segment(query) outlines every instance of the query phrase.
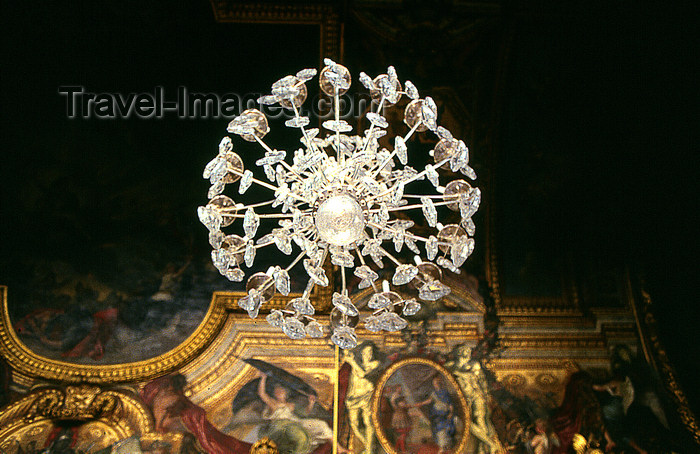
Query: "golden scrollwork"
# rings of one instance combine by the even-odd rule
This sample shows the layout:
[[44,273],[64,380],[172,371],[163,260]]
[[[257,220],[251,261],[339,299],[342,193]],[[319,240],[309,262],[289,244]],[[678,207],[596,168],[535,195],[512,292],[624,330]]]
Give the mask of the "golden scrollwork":
[[461,439],[455,448],[454,452],[465,452],[466,447],[469,440],[469,424],[470,419],[469,410],[469,406],[460,386],[450,372],[438,363],[429,359],[416,357],[399,360],[387,368],[377,382],[372,400],[372,422],[375,428],[376,436],[384,450],[389,454],[397,454],[396,450],[387,437],[381,424],[381,419],[380,410],[383,390],[389,378],[401,368],[408,365],[423,365],[434,369],[440,374],[443,380],[451,386],[457,396],[462,412],[460,415],[464,425]]
[[277,446],[273,441],[266,437],[264,437],[253,444],[250,450],[250,454],[278,454]]
[[53,427],[53,422],[63,420],[82,421],[86,431],[107,444],[138,434],[153,434],[154,425],[151,414],[131,391],[114,389],[104,390],[98,386],[86,385],[37,388],[25,397],[5,408],[0,414],[0,452],[6,452],[9,447],[19,442],[26,443],[32,440],[40,442],[42,437],[46,437]]
[[516,373],[512,373],[503,377],[502,381],[508,386],[514,388],[521,387],[527,383],[527,379],[521,374]]

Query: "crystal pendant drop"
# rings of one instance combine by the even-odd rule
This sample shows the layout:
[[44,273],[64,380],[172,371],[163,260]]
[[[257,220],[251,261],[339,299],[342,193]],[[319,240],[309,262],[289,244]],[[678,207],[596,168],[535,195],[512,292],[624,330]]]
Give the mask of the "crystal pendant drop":
[[250,240],[246,242],[244,257],[245,263],[248,268],[252,267],[254,262],[256,251],[253,240]]
[[324,287],[328,286],[329,282],[324,270],[320,267],[314,266],[310,259],[304,259],[303,263],[309,277],[317,284]]
[[364,265],[354,270],[354,275],[361,279],[360,283],[358,284],[358,288],[361,289],[367,288],[372,285],[372,283],[378,279],[379,275],[366,265]]
[[395,285],[402,285],[406,284],[412,280],[416,277],[418,273],[418,269],[416,266],[409,264],[403,264],[398,266],[392,279],[392,283]]
[[254,237],[260,224],[260,219],[258,215],[254,212],[253,208],[248,208],[245,214],[243,224],[244,230],[246,235],[250,238]]
[[324,336],[324,331],[322,325],[316,321],[310,321],[306,326],[306,333],[309,337],[314,338],[320,338]]
[[434,260],[437,254],[438,250],[438,241],[436,237],[432,235],[431,235],[426,243],[426,250],[427,258],[430,260]]
[[357,309],[348,296],[346,295],[335,292],[332,297],[332,303],[339,311],[345,315],[350,316],[357,316],[359,313]]
[[291,339],[302,339],[306,336],[306,332],[304,324],[298,319],[293,317],[288,317],[290,318],[286,318],[282,325],[283,332]]
[[382,330],[382,327],[380,319],[376,316],[372,315],[366,318],[364,323],[367,330],[374,332],[378,332]]
[[441,282],[436,280],[428,282],[421,286],[419,290],[419,298],[428,301],[436,301],[443,297],[448,295],[451,291],[450,288]]
[[421,308],[421,304],[416,301],[415,299],[411,298],[411,299],[404,301],[404,307],[402,312],[404,316],[410,316],[414,315],[419,312]]
[[351,349],[357,346],[357,338],[355,334],[354,329],[350,328],[336,328],[331,337],[332,342],[342,349]]
[[290,303],[294,310],[298,312],[300,315],[304,315],[311,316],[315,314],[315,310],[310,301],[308,297],[298,297],[300,298],[295,298],[290,301]]
[[287,296],[290,292],[290,278],[288,272],[278,266],[276,266],[273,272],[273,277],[276,289],[283,295]]
[[368,303],[368,308],[376,310],[383,309],[391,305],[391,301],[388,296],[383,293],[374,293]]
[[242,282],[245,276],[245,273],[239,268],[232,268],[227,270],[225,274],[226,278],[233,282]]
[[402,318],[397,314],[393,312],[385,312],[378,316],[380,325],[383,330],[391,332],[400,331],[408,326],[408,322]]
[[278,328],[282,327],[284,321],[284,317],[283,312],[277,309],[273,309],[270,313],[266,318],[266,320],[270,325]]

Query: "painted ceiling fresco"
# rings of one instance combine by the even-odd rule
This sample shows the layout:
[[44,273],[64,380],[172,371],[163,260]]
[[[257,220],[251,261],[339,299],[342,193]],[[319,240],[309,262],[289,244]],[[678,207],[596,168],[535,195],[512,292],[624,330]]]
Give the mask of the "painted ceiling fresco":
[[[203,1],[185,5],[168,3],[61,6],[44,5],[39,11],[12,4],[3,18],[3,47],[11,64],[3,66],[2,111],[3,146],[0,239],[0,285],[6,285],[8,322],[0,335],[0,452],[23,453],[295,453],[478,454],[490,452],[565,453],[577,446],[578,452],[691,452],[700,438],[691,408],[697,408],[697,391],[684,394],[700,371],[681,360],[697,356],[696,311],[690,307],[693,277],[685,270],[684,223],[666,197],[693,200],[674,186],[684,143],[689,97],[681,96],[683,80],[665,72],[659,62],[674,63],[682,31],[665,8],[544,7],[526,2],[356,2],[310,6]],[[350,69],[378,73],[389,63],[434,97],[446,126],[467,140],[485,199],[477,221],[477,250],[459,274],[444,272],[453,294],[417,314],[402,333],[382,335],[361,330],[365,343],[352,352],[335,351],[325,339],[295,341],[238,311],[233,293],[243,286],[226,281],[211,265],[206,231],[195,217],[209,187],[200,172],[214,154],[230,118],[178,118],[176,111],[159,118],[68,118],[66,100],[58,87],[74,85],[91,92],[176,94],[181,86],[192,92],[238,95],[243,101],[255,99],[280,77],[319,64],[326,39]],[[664,146],[655,129],[660,116],[673,120],[675,135]],[[273,128],[269,138],[281,149],[294,146]],[[255,268],[279,263],[279,255],[259,257]],[[416,137],[414,147],[427,153],[435,143]],[[350,282],[353,298],[360,302],[369,297]],[[330,11],[320,28],[313,11]],[[244,144],[239,151],[245,158],[259,151]],[[292,292],[301,290],[301,280],[292,272]],[[635,277],[646,275],[651,296]],[[673,163],[658,164],[665,153]],[[282,16],[290,23],[268,23]]]

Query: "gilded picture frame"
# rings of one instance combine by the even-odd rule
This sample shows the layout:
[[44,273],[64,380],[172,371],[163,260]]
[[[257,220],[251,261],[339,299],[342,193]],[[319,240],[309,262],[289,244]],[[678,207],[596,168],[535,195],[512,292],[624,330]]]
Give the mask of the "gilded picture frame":
[[[389,390],[386,388],[396,379],[392,380],[402,369],[407,368],[430,371],[431,376],[421,378],[431,381],[439,377],[452,398],[457,401],[456,411],[459,421],[456,425],[459,425],[458,438],[449,450],[456,453],[465,452],[469,439],[469,425],[470,417],[468,403],[458,383],[449,371],[440,364],[430,359],[418,357],[412,357],[400,360],[394,363],[384,371],[377,383],[372,400],[372,421],[378,441],[387,454],[399,454],[387,432],[385,415],[382,414],[382,401],[386,406],[386,401]],[[410,384],[404,387],[412,388]]]

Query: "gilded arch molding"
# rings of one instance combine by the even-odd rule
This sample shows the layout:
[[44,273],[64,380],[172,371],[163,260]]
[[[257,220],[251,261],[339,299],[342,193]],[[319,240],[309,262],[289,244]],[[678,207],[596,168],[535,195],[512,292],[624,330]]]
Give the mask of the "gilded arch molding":
[[2,306],[0,317],[0,354],[12,369],[21,374],[28,377],[72,383],[108,384],[143,381],[177,370],[195,358],[209,346],[219,333],[227,317],[228,301],[232,299],[230,295],[215,294],[206,315],[196,330],[181,344],[167,353],[147,360],[125,364],[93,365],[76,364],[47,358],[35,353],[23,344],[12,327],[7,300],[7,287],[0,286],[0,302]]

